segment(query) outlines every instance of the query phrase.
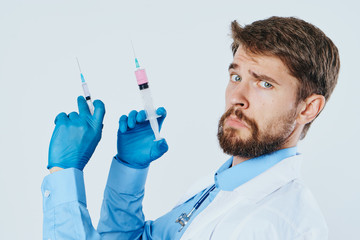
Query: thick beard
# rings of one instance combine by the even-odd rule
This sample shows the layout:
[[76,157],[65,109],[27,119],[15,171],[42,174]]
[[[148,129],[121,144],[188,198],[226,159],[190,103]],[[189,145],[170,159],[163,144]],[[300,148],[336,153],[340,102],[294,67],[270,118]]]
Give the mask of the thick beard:
[[[286,116],[282,116],[278,119],[270,123],[265,131],[260,131],[258,126],[255,120],[248,118],[242,113],[240,109],[234,109],[233,107],[224,113],[219,122],[217,138],[218,137],[220,146],[226,154],[247,158],[253,158],[279,150],[285,143],[293,131],[294,129],[295,111],[291,111]],[[237,134],[237,129],[230,128],[224,129],[224,121],[232,114],[233,114],[243,121],[247,123],[251,132],[251,136],[247,140],[242,140]],[[276,129],[276,133],[271,133],[274,131],[272,128]]]

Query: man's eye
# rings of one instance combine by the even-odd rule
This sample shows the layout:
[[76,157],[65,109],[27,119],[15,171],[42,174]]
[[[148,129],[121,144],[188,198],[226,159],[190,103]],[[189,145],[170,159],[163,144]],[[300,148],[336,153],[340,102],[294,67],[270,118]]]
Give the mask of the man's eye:
[[260,84],[262,87],[267,88],[272,88],[273,86],[273,85],[265,81],[261,81]]
[[235,82],[241,81],[241,77],[239,75],[233,74],[235,75],[231,75],[231,80]]

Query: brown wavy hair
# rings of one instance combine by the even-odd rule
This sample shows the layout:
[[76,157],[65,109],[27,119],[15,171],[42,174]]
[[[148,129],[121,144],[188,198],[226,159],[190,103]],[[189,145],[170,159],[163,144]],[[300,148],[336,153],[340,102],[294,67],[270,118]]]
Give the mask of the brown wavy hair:
[[[287,67],[291,75],[298,79],[299,83],[299,87],[297,93],[297,103],[305,99],[313,94],[318,94],[324,96],[327,102],[336,85],[340,67],[340,60],[338,50],[334,43],[318,28],[311,24],[303,20],[292,17],[271,17],[267,19],[256,21],[249,25],[241,26],[235,21],[231,22],[231,27],[233,42],[231,46],[233,54],[234,55],[240,45],[248,53],[257,55],[274,56],[279,57]],[[311,124],[311,122],[304,126],[300,139],[304,138]]]

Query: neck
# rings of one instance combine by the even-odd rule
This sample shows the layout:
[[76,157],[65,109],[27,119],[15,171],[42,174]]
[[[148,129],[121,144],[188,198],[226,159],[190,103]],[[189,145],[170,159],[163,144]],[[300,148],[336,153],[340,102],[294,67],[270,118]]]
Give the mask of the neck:
[[237,156],[234,156],[233,159],[231,168],[232,167],[236,166],[236,165],[241,163],[245,161],[251,159],[249,158]]

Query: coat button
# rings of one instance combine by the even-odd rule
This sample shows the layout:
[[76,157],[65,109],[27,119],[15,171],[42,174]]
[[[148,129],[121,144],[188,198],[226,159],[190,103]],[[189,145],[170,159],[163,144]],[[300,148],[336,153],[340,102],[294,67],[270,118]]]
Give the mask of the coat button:
[[44,192],[44,195],[47,199],[50,195],[50,192],[51,191],[47,190]]

